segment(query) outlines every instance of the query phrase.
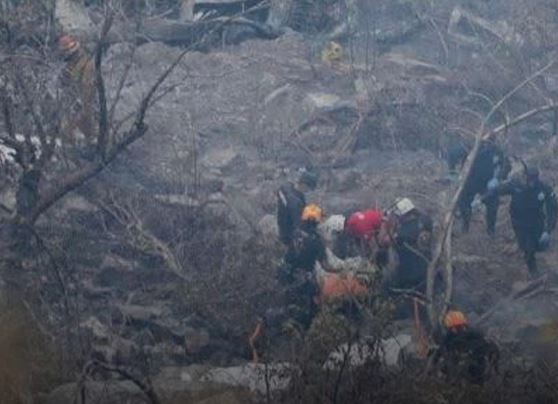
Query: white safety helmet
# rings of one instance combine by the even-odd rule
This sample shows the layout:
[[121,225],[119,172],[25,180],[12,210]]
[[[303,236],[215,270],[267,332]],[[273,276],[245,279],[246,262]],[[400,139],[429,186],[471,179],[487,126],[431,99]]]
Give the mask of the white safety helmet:
[[410,212],[416,208],[412,201],[408,198],[398,198],[394,204],[393,213],[398,216],[403,216]]
[[326,238],[330,240],[336,233],[340,233],[344,230],[345,218],[343,215],[331,215],[324,221],[320,225],[321,230]]
[[329,228],[331,232],[340,232],[344,230],[345,218],[343,215],[337,214],[338,215],[333,215],[328,218],[325,222]]

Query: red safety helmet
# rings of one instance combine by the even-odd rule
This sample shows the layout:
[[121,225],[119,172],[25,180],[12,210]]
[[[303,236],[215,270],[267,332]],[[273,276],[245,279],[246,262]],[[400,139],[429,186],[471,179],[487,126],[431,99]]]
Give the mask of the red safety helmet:
[[367,210],[365,211],[359,211],[352,214],[348,219],[346,223],[346,231],[350,234],[356,237],[368,240],[380,229],[383,219],[383,212],[379,210]]

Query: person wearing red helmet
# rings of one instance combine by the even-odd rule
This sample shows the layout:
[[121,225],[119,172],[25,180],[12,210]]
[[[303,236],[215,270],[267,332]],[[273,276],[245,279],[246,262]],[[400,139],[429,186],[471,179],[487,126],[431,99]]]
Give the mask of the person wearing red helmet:
[[343,258],[357,255],[369,257],[376,262],[379,244],[377,238],[384,222],[384,213],[378,209],[367,209],[369,210],[358,211],[349,215],[345,223],[345,251],[341,254]]
[[384,216],[381,210],[370,209],[363,211],[358,211],[352,214],[347,220],[346,225],[346,229],[348,233],[357,238],[363,240],[370,241],[377,233],[380,230]]

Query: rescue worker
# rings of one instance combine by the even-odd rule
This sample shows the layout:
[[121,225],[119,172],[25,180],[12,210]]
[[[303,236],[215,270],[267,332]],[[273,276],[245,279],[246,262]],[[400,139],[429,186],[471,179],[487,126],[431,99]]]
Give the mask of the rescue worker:
[[441,344],[434,354],[433,359],[433,364],[438,365],[443,361],[442,366],[442,370],[450,380],[454,380],[464,378],[468,381],[475,384],[483,384],[491,369],[498,370],[499,351],[497,346],[492,342],[487,340],[480,331],[469,328],[469,323],[465,316],[462,312],[454,310],[449,310],[445,316],[444,321],[446,332]]
[[58,47],[66,65],[62,77],[64,84],[72,91],[73,95],[79,102],[80,106],[80,110],[76,117],[75,121],[69,123],[66,129],[71,137],[73,129],[78,128],[86,138],[91,138],[95,133],[94,117],[95,115],[95,98],[96,94],[95,81],[95,69],[94,60],[90,58],[77,39],[69,35],[62,35],[58,41]]
[[[485,195],[490,188],[494,187],[497,183],[506,179],[511,169],[511,163],[500,148],[491,142],[485,141],[481,145],[476,158],[472,166],[471,173],[465,185],[459,201],[458,206],[462,222],[463,231],[468,233],[472,213],[471,204],[477,195]],[[491,235],[495,235],[495,227],[499,205],[499,199],[497,194],[491,194],[491,196],[483,199],[486,209],[486,218],[487,232]],[[451,174],[456,175],[457,168],[461,166],[465,161],[469,151],[467,147],[463,145],[458,145],[450,149],[448,153],[448,163]]]
[[295,319],[304,328],[308,327],[317,311],[316,301],[319,293],[315,271],[316,263],[320,263],[323,269],[329,270],[325,244],[318,230],[318,225],[323,219],[323,211],[317,204],[310,204],[303,208],[300,225],[294,232],[291,245],[284,258],[284,263],[280,269],[279,278],[281,282],[287,286],[287,296],[288,304],[293,307],[296,313],[291,313],[291,317]]
[[392,285],[398,288],[409,289],[420,287],[424,290],[427,269],[431,256],[431,245],[433,226],[433,220],[426,214],[417,209],[411,200],[407,198],[399,198],[395,203],[392,208],[388,209],[387,219],[389,236],[393,239],[393,243],[397,253],[398,263],[394,276],[392,280]]
[[[485,198],[491,198],[494,194],[501,195],[511,195],[510,212],[512,225],[519,247],[523,251],[528,270],[532,276],[537,274],[536,252],[545,251],[549,246],[551,232],[555,229],[558,215],[558,205],[555,194],[552,188],[539,179],[539,170],[533,167],[525,167],[523,180],[515,179],[496,185]],[[479,198],[472,203],[473,208],[477,207],[481,202]]]
[[315,189],[317,185],[318,179],[316,174],[306,170],[302,170],[299,175],[298,179],[296,183],[288,182],[280,187],[277,193],[277,220],[280,240],[289,248],[292,243],[295,231],[299,225],[304,207],[306,206],[305,192]]

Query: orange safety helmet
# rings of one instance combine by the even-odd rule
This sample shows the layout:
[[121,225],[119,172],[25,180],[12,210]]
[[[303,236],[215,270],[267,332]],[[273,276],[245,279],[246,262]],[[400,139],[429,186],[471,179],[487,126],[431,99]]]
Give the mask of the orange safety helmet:
[[449,329],[453,329],[464,326],[468,325],[468,322],[464,314],[460,311],[449,310],[445,316],[444,321],[445,326]]
[[316,204],[307,204],[303,210],[301,218],[302,221],[312,221],[319,222],[322,220],[323,216],[323,212],[320,206]]
[[64,35],[59,38],[58,43],[59,50],[65,54],[71,55],[80,49],[80,43],[73,37],[69,35]]

